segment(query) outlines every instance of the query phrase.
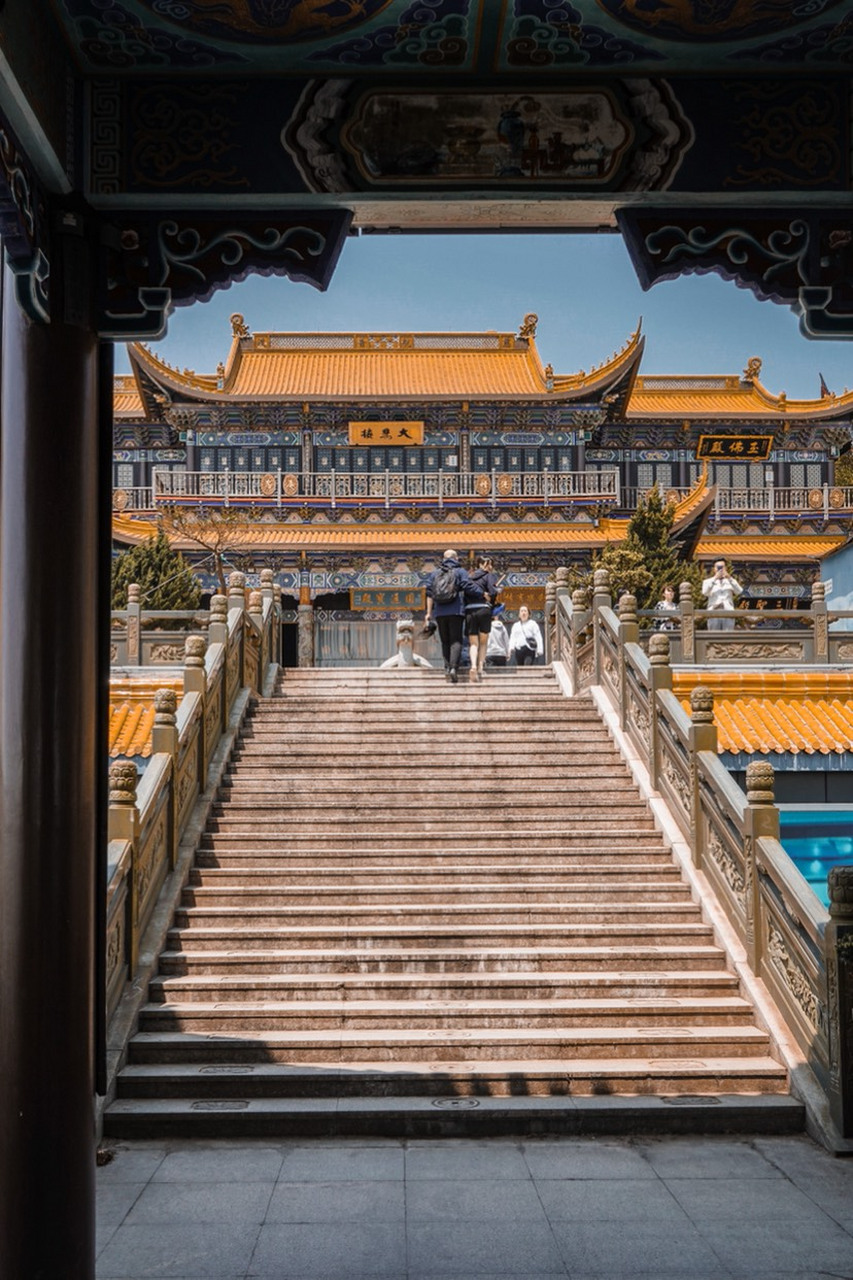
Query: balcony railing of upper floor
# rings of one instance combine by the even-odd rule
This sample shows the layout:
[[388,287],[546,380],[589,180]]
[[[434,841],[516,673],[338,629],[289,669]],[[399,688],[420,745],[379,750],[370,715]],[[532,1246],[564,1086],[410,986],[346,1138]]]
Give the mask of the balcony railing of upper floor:
[[[740,487],[717,487],[711,517],[715,523],[727,516],[753,514],[772,518],[807,513],[828,519],[832,514],[853,512],[853,487],[826,485],[819,486],[767,486],[762,488]],[[622,487],[622,502],[625,510],[635,510],[640,498],[649,496],[650,487]],[[664,497],[679,501],[688,496],[691,490],[686,488],[669,488],[664,491]]]
[[304,473],[221,471],[215,473],[153,469],[151,489],[123,489],[114,505],[121,510],[150,509],[163,505],[248,505],[284,507],[308,500],[327,502],[332,506],[349,502],[366,503],[387,508],[419,501],[438,503],[461,501],[528,502],[546,505],[553,503],[605,503],[616,508],[621,501],[619,470],[568,472],[547,471],[522,473],[437,471],[428,473],[387,471],[363,473],[336,471]]

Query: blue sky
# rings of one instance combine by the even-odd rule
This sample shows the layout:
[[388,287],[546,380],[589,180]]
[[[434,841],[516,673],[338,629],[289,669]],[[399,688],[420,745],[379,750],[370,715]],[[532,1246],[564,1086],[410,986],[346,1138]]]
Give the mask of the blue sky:
[[[151,345],[171,364],[211,374],[230,346],[230,314],[242,312],[251,330],[319,331],[515,330],[527,312],[539,314],[537,342],[543,360],[565,375],[601,362],[623,345],[642,315],[646,346],[641,372],[649,374],[739,374],[753,355],[763,359],[761,380],[770,391],[794,397],[817,397],[821,372],[832,391],[853,387],[853,342],[808,340],[799,333],[797,318],[788,308],[755,299],[751,293],[713,275],[684,277],[641,291],[620,235],[497,234],[493,235],[367,235],[347,240],[327,292],[281,279],[254,277],[217,293],[208,303],[178,308],[171,317],[167,337]],[[117,372],[128,370],[126,355],[118,351]]]

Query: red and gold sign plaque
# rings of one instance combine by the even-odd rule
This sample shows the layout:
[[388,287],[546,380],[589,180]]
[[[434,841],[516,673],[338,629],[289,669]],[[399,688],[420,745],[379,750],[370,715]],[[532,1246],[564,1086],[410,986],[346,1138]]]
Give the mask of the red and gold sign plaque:
[[424,422],[400,421],[372,422],[368,421],[350,421],[349,426],[349,445],[354,446],[388,446],[423,445]]
[[772,449],[773,437],[769,435],[703,435],[699,438],[696,454],[697,459],[708,460],[748,460],[754,462],[766,461]]

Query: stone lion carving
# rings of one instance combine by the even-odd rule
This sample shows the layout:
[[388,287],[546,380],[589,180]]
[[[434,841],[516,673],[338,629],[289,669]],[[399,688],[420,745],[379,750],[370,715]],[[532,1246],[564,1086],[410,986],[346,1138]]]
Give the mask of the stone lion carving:
[[413,646],[413,637],[414,623],[412,619],[401,619],[396,623],[397,639],[397,653],[392,657],[381,664],[381,669],[422,667],[431,668],[432,664],[421,656],[414,653]]

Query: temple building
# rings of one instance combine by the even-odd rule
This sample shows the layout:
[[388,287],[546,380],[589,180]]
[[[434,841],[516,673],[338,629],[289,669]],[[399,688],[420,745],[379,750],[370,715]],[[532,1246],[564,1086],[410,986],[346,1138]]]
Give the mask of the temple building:
[[214,524],[228,510],[227,564],[251,573],[271,567],[292,607],[311,603],[335,616],[384,616],[421,607],[423,582],[446,546],[467,557],[488,548],[505,577],[505,599],[541,607],[546,579],[559,564],[588,561],[594,550],[623,539],[638,497],[655,485],[676,504],[673,536],[702,559],[730,558],[750,601],[804,601],[821,558],[847,540],[853,491],[835,483],[836,460],[850,445],[853,392],[795,401],[763,387],[757,357],[739,375],[641,376],[644,340],[638,328],[621,349],[591,369],[564,374],[543,363],[536,345],[537,317],[530,314],[515,333],[252,333],[241,315],[234,315],[228,356],[209,375],[173,368],[141,343],[129,346],[132,374],[116,378],[114,406],[114,541],[121,548],[154,533],[158,513],[165,516],[171,537],[215,586],[205,540],[187,535],[187,512],[200,511]]

